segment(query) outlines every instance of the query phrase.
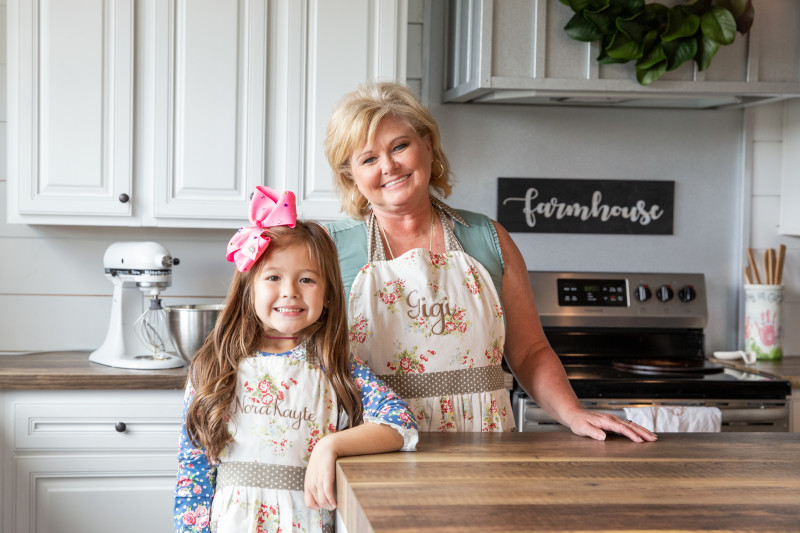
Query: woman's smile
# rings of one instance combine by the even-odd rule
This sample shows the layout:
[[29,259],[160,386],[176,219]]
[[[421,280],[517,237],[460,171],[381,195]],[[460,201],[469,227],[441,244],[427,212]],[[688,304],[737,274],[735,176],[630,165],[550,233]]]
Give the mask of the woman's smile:
[[409,179],[410,178],[410,174],[409,174],[393,180],[381,186],[384,188],[388,188],[395,185],[405,181]]
[[371,140],[365,143],[363,147],[352,154],[350,160],[352,178],[362,195],[371,203],[375,211],[399,211],[427,203],[433,153],[428,137],[420,137],[407,121],[388,115],[380,121]]

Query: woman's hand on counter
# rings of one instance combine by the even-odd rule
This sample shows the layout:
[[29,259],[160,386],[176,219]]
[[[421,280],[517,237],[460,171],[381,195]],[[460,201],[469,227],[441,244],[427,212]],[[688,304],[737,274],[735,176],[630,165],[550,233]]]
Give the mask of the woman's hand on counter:
[[571,418],[568,425],[574,434],[589,437],[598,440],[605,440],[607,431],[623,435],[635,442],[652,442],[658,439],[657,435],[640,425],[630,421],[624,421],[614,415],[605,413],[580,409]]

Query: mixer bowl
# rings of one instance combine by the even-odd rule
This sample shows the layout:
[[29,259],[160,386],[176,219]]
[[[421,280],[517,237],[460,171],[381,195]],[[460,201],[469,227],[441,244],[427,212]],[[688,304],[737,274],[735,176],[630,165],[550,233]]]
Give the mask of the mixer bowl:
[[171,338],[179,356],[189,364],[212,330],[221,311],[225,306],[221,304],[210,304],[204,305],[191,304],[187,305],[165,306],[168,313],[168,322]]

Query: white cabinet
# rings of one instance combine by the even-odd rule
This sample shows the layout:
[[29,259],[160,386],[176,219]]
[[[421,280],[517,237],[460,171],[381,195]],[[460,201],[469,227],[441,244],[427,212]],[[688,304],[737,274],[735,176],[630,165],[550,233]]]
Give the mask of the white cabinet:
[[[800,15],[800,4],[795,0],[772,0],[768,2],[755,2],[754,22],[749,32],[743,36],[739,34],[731,45],[721,47],[706,71],[698,71],[693,63],[687,63],[645,87],[637,83],[633,63],[602,65],[596,61],[600,51],[599,44],[578,42],[567,36],[564,27],[575,13],[560,0],[447,0],[447,62],[444,100],[452,102],[505,103],[563,105],[596,105],[624,107],[706,108],[734,105],[749,105],[800,95],[800,41],[795,37]],[[663,5],[685,4],[684,0],[661,0]]]
[[56,2],[9,0],[8,7],[8,171],[8,219],[14,223],[197,227],[232,227],[246,219],[246,202],[256,184],[296,191],[300,213],[324,219],[341,216],[322,147],[327,119],[336,100],[367,79],[404,79],[407,11],[406,0],[275,1],[185,0],[60,0]]
[[1,393],[4,450],[2,463],[3,473],[2,533],[99,533],[108,531],[138,533],[145,531],[155,533],[172,531],[172,511],[182,407],[182,390],[168,391],[8,391]]

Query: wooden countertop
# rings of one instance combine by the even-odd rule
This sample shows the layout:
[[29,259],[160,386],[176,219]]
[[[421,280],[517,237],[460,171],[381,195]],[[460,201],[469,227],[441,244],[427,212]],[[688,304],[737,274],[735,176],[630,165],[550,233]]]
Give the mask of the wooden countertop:
[[180,389],[184,388],[187,372],[186,368],[158,370],[133,370],[114,368],[88,361],[91,351],[65,351],[63,352],[42,352],[18,355],[0,356],[0,389],[159,389]]
[[562,432],[485,434],[475,433],[421,433],[417,451],[344,458],[337,461],[337,496],[339,517],[351,533],[465,532],[670,530],[675,531],[797,531],[800,526],[800,433],[662,433],[656,443],[637,444],[614,434],[603,442]]

